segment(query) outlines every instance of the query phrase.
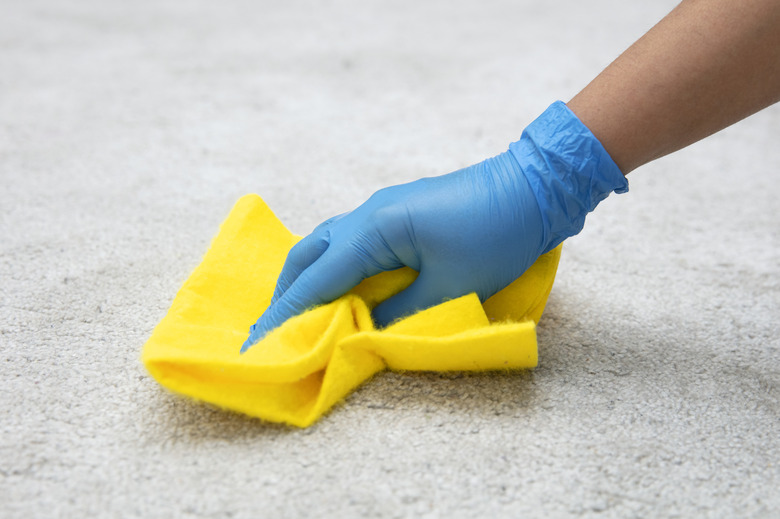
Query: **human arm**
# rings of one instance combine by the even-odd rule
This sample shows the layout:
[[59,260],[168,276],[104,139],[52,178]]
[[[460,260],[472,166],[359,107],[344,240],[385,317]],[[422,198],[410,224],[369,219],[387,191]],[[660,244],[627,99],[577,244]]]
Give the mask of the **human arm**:
[[[687,0],[609,67],[569,103],[569,109],[560,106],[537,119],[507,153],[455,173],[381,190],[358,209],[324,223],[292,249],[281,274],[272,303],[252,330],[244,349],[288,318],[312,306],[335,299],[372,274],[406,265],[420,272],[418,280],[404,292],[377,306],[373,315],[380,326],[408,313],[469,292],[476,292],[484,300],[522,274],[540,254],[580,231],[586,214],[613,190],[621,192],[627,188],[621,176],[642,164],[696,141],[778,100],[778,1],[754,0],[741,12],[744,3],[719,0]],[[731,17],[725,29],[721,16]],[[757,74],[751,82],[743,74]]]
[[567,104],[583,123],[593,132],[625,174],[644,164],[680,149],[706,137],[780,100],[780,0],[685,0],[676,8],[621,55]]

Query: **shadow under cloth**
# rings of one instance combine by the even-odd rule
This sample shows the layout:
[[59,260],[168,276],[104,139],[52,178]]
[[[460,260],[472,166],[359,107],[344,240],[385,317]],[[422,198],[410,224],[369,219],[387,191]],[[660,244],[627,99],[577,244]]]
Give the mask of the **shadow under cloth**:
[[473,371],[535,368],[538,359],[535,329],[551,291],[560,255],[560,246],[539,258],[517,281],[481,304],[475,293],[450,300],[377,330],[371,320],[372,307],[410,285],[417,275],[413,269],[405,268],[379,274],[366,280],[338,300],[293,317],[242,354],[238,353],[250,327],[268,306],[287,253],[300,238],[287,230],[258,195],[245,195],[235,204],[203,259],[178,292],[166,316],[159,322],[142,351],[142,361],[155,380],[170,390],[229,409],[270,421],[306,428],[367,379],[385,369],[422,371]]

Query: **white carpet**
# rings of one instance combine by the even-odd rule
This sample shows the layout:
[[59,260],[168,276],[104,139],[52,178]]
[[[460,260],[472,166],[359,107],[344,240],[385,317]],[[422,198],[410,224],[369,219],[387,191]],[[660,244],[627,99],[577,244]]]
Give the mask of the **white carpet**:
[[295,430],[231,414],[169,394],[148,377],[138,360],[141,347],[202,255],[233,202],[243,193],[259,192],[294,232],[307,233],[322,219],[350,209],[384,185],[451,171],[502,151],[549,102],[568,99],[676,2],[538,1],[425,2],[305,1],[145,2],[24,0],[3,2],[0,29],[0,512],[3,518],[106,517],[621,517],[775,517],[780,515],[780,166],[780,107],[776,106],[708,140],[632,173],[630,194],[611,197],[589,218],[584,232],[567,243],[555,288],[539,330],[540,368],[514,374],[381,374],[309,430]]

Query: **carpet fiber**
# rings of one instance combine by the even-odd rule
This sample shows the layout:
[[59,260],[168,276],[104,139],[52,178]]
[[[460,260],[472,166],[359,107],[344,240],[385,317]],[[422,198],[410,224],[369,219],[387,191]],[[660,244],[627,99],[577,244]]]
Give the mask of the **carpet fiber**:
[[631,173],[629,194],[609,197],[588,219],[583,232],[565,244],[555,285],[537,331],[540,365],[532,371],[505,373],[380,373],[307,430],[270,424],[171,394],[155,383],[140,363],[141,348],[204,253],[232,204],[244,193],[258,192],[295,234],[306,234],[324,218],[349,210],[383,186],[455,170],[506,150],[530,121],[556,99],[567,100],[676,3],[587,1],[371,2],[340,0],[317,2],[30,0],[4,3],[0,23],[0,517],[106,517],[254,518],[259,517],[771,517],[780,514],[780,180],[780,107],[773,107],[705,141]]

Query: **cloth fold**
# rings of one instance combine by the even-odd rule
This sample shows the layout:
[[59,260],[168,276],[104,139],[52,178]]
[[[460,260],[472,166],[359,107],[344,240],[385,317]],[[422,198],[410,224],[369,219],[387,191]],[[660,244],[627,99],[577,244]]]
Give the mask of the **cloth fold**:
[[371,318],[372,307],[408,286],[418,273],[408,268],[383,273],[368,279],[340,299],[308,311],[287,321],[243,354],[238,353],[250,326],[270,303],[277,277],[290,248],[300,239],[287,230],[258,195],[246,195],[236,203],[202,261],[180,289],[169,310],[143,348],[142,361],[152,376],[167,389],[232,410],[267,420],[306,428],[363,382],[382,369],[406,370],[461,371],[531,368],[537,364],[536,326],[551,290],[560,254],[560,246],[542,257],[516,282],[482,304],[474,293],[429,308],[380,330],[375,328]]

